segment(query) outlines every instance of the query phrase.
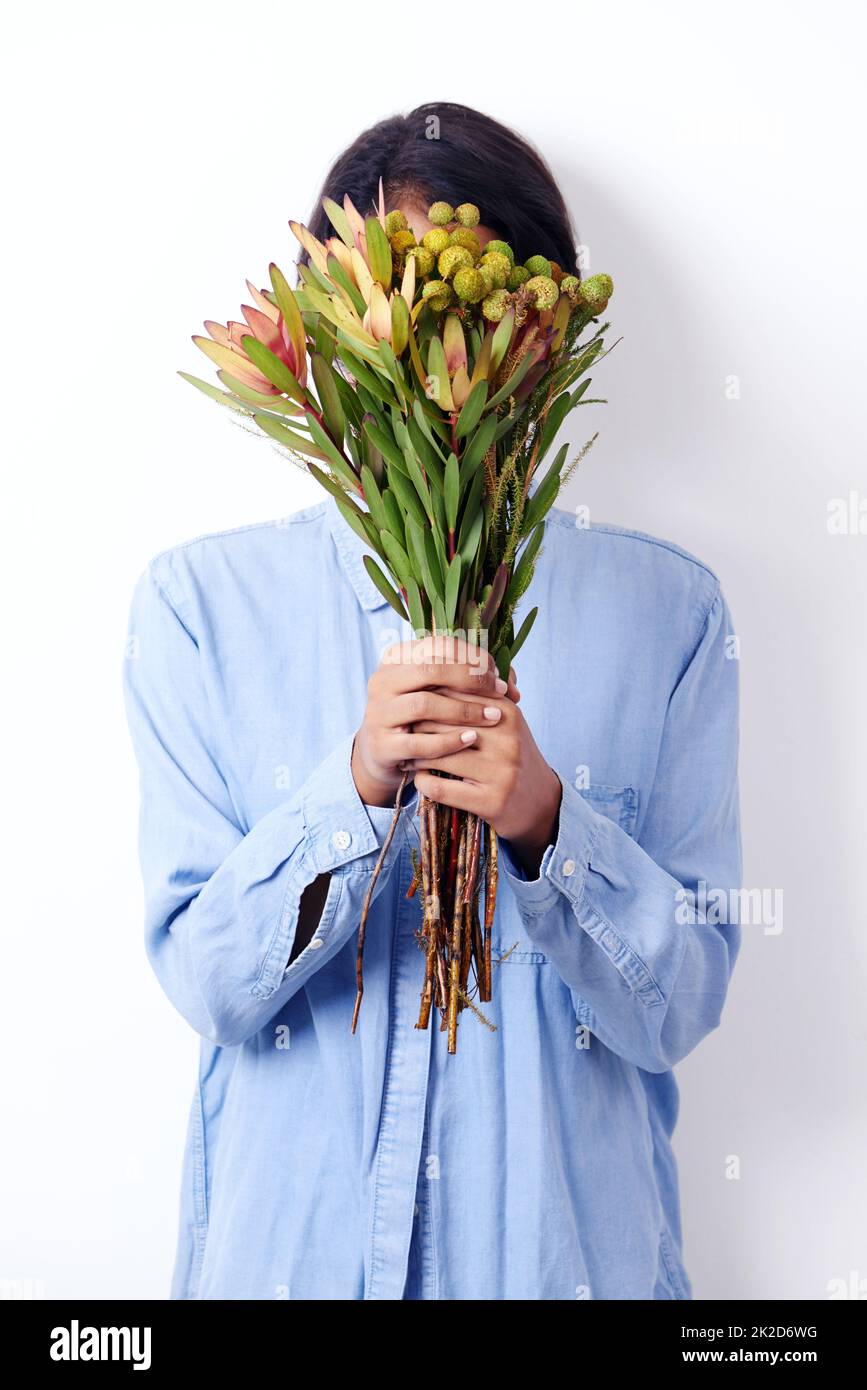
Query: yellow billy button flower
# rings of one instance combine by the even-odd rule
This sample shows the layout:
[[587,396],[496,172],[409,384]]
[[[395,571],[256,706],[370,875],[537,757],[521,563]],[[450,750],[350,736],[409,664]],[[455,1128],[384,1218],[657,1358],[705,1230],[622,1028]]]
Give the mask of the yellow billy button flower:
[[524,289],[532,295],[536,306],[539,310],[550,309],[555,305],[559,297],[559,291],[555,282],[551,277],[539,274],[531,277],[524,285]]
[[506,285],[509,290],[514,291],[531,278],[530,272],[525,266],[515,265],[511,269],[507,278]]
[[393,251],[400,255],[405,254],[409,249],[415,245],[415,238],[413,233],[407,229],[402,229],[392,234],[389,239]]
[[573,275],[565,275],[560,282],[560,292],[566,294],[570,302],[573,306],[577,303],[580,297],[581,283],[577,277]]
[[511,295],[503,288],[499,288],[487,295],[481,305],[482,312],[485,318],[493,322],[499,322],[503,317],[511,304]]
[[480,256],[481,248],[477,235],[466,227],[456,227],[450,234],[450,244],[461,246],[468,250],[475,260]]
[[450,279],[459,268],[472,266],[473,258],[471,254],[464,246],[449,245],[438,257],[437,266],[440,277],[444,280]]
[[458,223],[465,228],[471,228],[477,226],[480,220],[480,212],[478,207],[471,203],[463,203],[456,208],[454,216]]
[[490,252],[486,250],[479,261],[479,268],[487,269],[493,279],[496,288],[504,288],[511,268],[508,257],[499,252]]
[[429,207],[427,217],[436,226],[443,227],[454,220],[455,215],[454,210],[450,204],[444,201],[436,201]]
[[390,237],[399,232],[406,231],[408,227],[408,223],[404,214],[399,210],[394,210],[386,214],[385,221],[385,227],[386,235]]
[[614,290],[613,280],[608,274],[600,273],[590,277],[580,285],[580,298],[594,314],[603,313]]
[[422,293],[424,302],[435,312],[440,312],[449,306],[453,298],[453,292],[451,286],[442,281],[434,280],[428,282],[424,285]]
[[450,240],[449,233],[443,228],[439,227],[435,227],[424,234],[422,241],[422,245],[432,252],[434,256],[437,256],[450,245]]
[[551,274],[551,262],[545,257],[540,255],[536,255],[529,258],[524,264],[532,277],[542,275],[550,278]]
[[514,266],[515,258],[512,248],[503,240],[493,239],[486,244],[485,249],[486,253],[496,253],[504,255],[508,258],[510,265]]
[[434,267],[435,261],[434,253],[426,246],[422,245],[409,248],[406,256],[415,258],[417,277],[423,278],[431,273]]
[[460,300],[470,303],[477,303],[485,297],[488,291],[485,279],[479,271],[469,266],[463,266],[455,273],[453,281],[454,290]]

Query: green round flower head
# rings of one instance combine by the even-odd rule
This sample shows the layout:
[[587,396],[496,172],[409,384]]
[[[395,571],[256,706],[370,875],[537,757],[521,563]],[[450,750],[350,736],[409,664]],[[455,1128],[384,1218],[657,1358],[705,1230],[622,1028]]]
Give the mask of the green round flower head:
[[430,274],[434,267],[435,261],[435,257],[433,252],[427,247],[423,245],[411,247],[407,253],[408,257],[413,257],[416,262],[416,271],[417,277],[423,278]]
[[514,252],[509,244],[501,240],[493,239],[486,244],[485,249],[486,254],[495,252],[506,256],[513,267],[515,260]]
[[480,213],[478,207],[471,203],[462,203],[455,210],[454,217],[464,228],[471,228],[477,226],[480,220]]
[[453,281],[454,291],[461,300],[471,303],[476,303],[483,299],[488,292],[487,286],[483,275],[473,267],[463,266],[455,273]]
[[443,227],[454,220],[455,215],[454,210],[450,204],[444,201],[436,201],[429,207],[427,217],[435,226]]
[[586,305],[596,313],[603,312],[614,289],[612,278],[608,274],[601,273],[591,276],[580,284],[580,297]]
[[480,262],[476,268],[481,275],[486,285],[486,293],[490,293],[497,288],[494,275],[489,267]]
[[509,273],[506,283],[508,289],[512,291],[517,290],[520,286],[531,278],[530,273],[525,266],[514,265]]
[[389,239],[393,251],[399,255],[405,254],[409,249],[415,245],[415,238],[413,233],[408,229],[402,229],[392,234]]
[[473,258],[470,252],[462,246],[449,245],[438,257],[437,266],[440,277],[444,280],[450,279],[458,269],[467,266],[472,266]]
[[533,296],[536,307],[541,310],[553,308],[559,297],[559,291],[557,285],[551,277],[539,274],[532,277],[526,282],[524,288]]
[[407,230],[408,224],[406,217],[400,210],[394,210],[386,214],[385,221],[385,228],[386,234],[389,238],[398,232]]
[[481,249],[479,241],[475,233],[467,228],[459,226],[450,232],[450,244],[462,246],[470,252],[474,259],[478,258]]
[[551,277],[551,264],[548,259],[540,255],[530,257],[524,264],[531,276],[544,276]]
[[437,257],[450,243],[449,233],[444,228],[438,227],[434,227],[423,235],[422,244],[426,247]]
[[487,267],[494,279],[495,287],[500,288],[505,287],[508,275],[511,268],[508,258],[500,252],[490,252],[486,250],[479,262],[480,267]]
[[496,323],[501,320],[510,306],[511,298],[507,290],[499,287],[489,294],[482,302],[481,309],[485,318]]
[[436,313],[448,307],[452,300],[453,294],[451,286],[442,281],[434,280],[426,283],[423,288],[423,300]]
[[580,289],[581,283],[577,277],[573,275],[565,275],[560,282],[560,290],[568,295],[572,302]]

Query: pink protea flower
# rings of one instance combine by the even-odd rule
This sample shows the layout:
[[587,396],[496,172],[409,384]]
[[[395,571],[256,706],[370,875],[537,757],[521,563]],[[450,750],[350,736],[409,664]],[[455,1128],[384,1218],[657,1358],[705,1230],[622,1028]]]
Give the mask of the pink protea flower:
[[204,325],[210,337],[195,335],[192,340],[218,366],[220,379],[231,388],[232,380],[263,397],[275,397],[283,394],[251,360],[243,345],[244,337],[251,336],[270,350],[291,372],[302,388],[307,385],[308,362],[305,337],[291,331],[283,316],[264,291],[258,291],[248,279],[247,287],[255,304],[242,306],[243,322],[231,320],[225,325],[209,320]]

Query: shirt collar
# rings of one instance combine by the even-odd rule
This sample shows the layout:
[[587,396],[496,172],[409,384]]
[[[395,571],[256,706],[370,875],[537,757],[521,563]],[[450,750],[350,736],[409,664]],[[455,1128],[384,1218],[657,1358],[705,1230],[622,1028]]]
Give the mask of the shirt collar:
[[369,549],[343,519],[333,499],[328,496],[326,503],[328,522],[340,560],[362,608],[371,611],[386,605],[386,601],[370,578],[363,564],[363,555],[371,553]]

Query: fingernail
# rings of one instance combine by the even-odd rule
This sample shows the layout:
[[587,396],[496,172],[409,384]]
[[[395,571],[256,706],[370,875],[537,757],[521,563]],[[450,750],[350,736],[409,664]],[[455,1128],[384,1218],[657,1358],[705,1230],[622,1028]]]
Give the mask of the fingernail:
[[495,683],[495,692],[501,695],[506,693],[508,689],[507,682],[498,677]]
[[501,716],[501,712],[499,708],[495,707],[484,707],[483,712],[486,719],[492,722],[500,721]]
[[476,730],[467,730],[462,732],[460,737],[462,743],[469,744],[475,741],[477,737]]

